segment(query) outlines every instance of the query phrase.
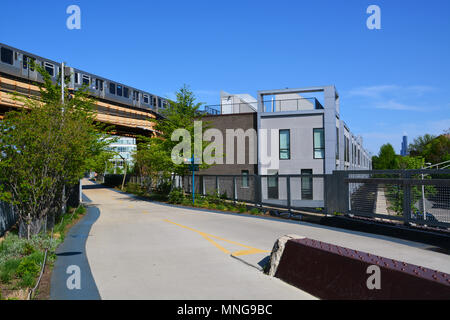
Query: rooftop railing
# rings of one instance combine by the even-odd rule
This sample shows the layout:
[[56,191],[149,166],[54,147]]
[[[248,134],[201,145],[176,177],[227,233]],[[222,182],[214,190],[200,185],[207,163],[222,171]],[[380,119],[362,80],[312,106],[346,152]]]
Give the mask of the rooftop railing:
[[[324,109],[320,102],[315,98],[300,98],[296,99],[263,100],[263,112],[275,112],[298,111],[313,110]],[[243,113],[256,112],[259,104],[256,102],[244,103],[225,103],[221,104],[204,106],[204,110],[202,112],[213,115],[224,114],[234,114]]]

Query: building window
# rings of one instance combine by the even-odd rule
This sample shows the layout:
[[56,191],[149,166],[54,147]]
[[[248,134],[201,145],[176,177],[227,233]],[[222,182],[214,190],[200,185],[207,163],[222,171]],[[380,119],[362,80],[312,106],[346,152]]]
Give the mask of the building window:
[[290,158],[290,131],[289,129],[285,129],[283,130],[279,130],[279,159],[282,160],[289,160]]
[[313,129],[313,139],[314,149],[313,151],[314,155],[314,159],[324,159],[325,153],[325,146],[324,133],[324,129],[322,128],[315,128],[317,129]]
[[349,144],[349,138],[347,137],[345,137],[344,142],[344,150],[345,148],[344,153],[345,151],[344,159],[347,163],[348,162],[350,161]]
[[267,177],[268,191],[268,198],[271,199],[278,199],[278,173],[276,173]]
[[336,160],[339,160],[339,151],[340,153],[339,146],[340,137],[339,134],[339,129],[340,128],[336,127]]
[[44,62],[44,67],[45,69],[49,74],[52,78],[54,75],[54,67],[55,69],[54,65],[46,62]]
[[115,96],[116,92],[116,87],[114,83],[110,83],[109,88],[109,90],[110,94],[114,94]]
[[117,89],[116,93],[118,96],[122,96],[123,87],[121,85],[117,85]]
[[8,64],[13,65],[13,51],[9,49],[2,47],[1,50],[1,61]]
[[242,173],[242,187],[244,188],[248,188],[249,186],[249,171],[247,170],[243,170]]
[[301,199],[304,200],[312,200],[313,198],[313,176],[312,178],[313,170],[311,169],[302,169],[301,172],[302,177],[301,178]]

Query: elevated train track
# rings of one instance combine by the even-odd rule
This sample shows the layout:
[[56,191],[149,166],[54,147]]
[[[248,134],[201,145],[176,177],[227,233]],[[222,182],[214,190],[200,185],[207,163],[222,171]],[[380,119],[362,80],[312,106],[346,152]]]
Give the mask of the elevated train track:
[[[88,86],[89,93],[94,99],[96,107],[96,121],[114,126],[110,134],[129,136],[144,135],[148,136],[154,133],[153,124],[151,120],[160,117],[159,111],[169,102],[165,99],[94,75],[74,68],[70,68],[69,93],[79,89],[84,85]],[[45,67],[55,82],[61,69],[60,64],[55,62],[0,43],[1,58],[0,63],[0,120],[10,110],[24,108],[24,103],[13,98],[15,93],[26,97],[38,99],[40,91],[37,84],[42,81],[42,77],[33,70],[28,62],[31,59]]]

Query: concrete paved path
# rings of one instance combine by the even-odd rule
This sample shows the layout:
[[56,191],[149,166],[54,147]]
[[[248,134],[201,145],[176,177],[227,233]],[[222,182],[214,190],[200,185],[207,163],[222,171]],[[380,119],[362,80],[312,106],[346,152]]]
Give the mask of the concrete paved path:
[[285,221],[232,214],[216,213],[204,210],[188,209],[150,202],[106,188],[100,188],[85,180],[84,193],[100,211],[100,216],[91,228],[86,246],[86,252],[92,274],[102,299],[310,299],[314,297],[275,278],[270,278],[256,269],[230,257],[231,252],[251,264],[257,264],[267,256],[277,238],[286,234],[296,234],[346,247],[408,262],[450,273],[450,257],[444,254],[425,250],[426,245],[387,237],[337,229],[301,222]]

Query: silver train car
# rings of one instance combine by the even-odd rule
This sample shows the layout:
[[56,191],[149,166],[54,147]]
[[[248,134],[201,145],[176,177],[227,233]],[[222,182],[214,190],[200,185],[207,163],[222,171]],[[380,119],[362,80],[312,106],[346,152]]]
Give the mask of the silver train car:
[[[128,107],[139,109],[150,110],[157,114],[168,104],[168,100],[153,94],[92,74],[79,69],[70,67],[70,75],[69,88],[78,89],[85,85],[89,88],[90,93],[95,97],[106,102],[111,102]],[[61,64],[57,62],[41,57],[7,45],[0,43],[0,72],[15,78],[24,79],[28,81],[33,81],[42,82],[43,80],[39,73],[30,64],[31,60],[43,66],[55,82],[61,71]]]

